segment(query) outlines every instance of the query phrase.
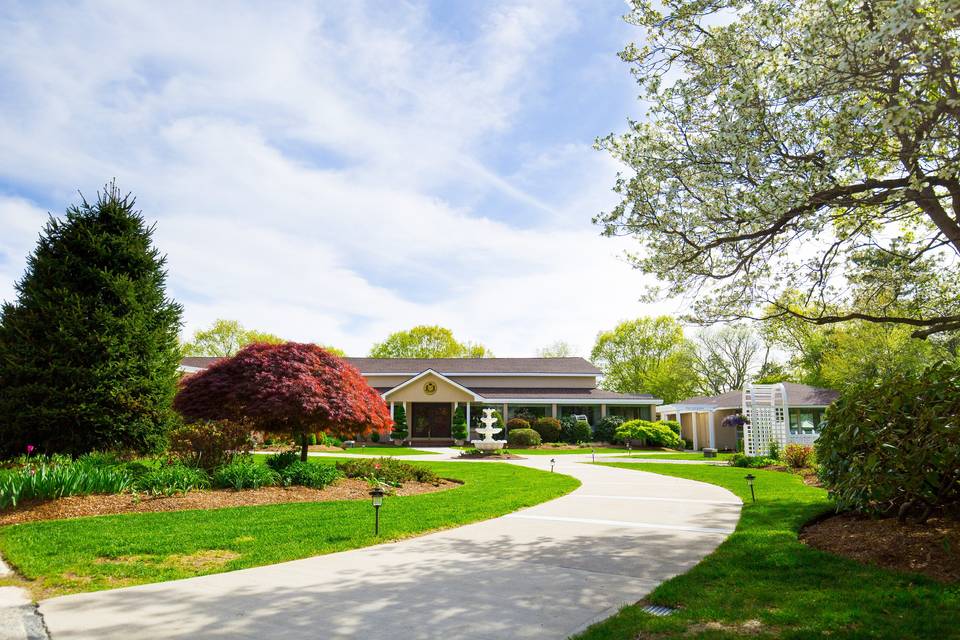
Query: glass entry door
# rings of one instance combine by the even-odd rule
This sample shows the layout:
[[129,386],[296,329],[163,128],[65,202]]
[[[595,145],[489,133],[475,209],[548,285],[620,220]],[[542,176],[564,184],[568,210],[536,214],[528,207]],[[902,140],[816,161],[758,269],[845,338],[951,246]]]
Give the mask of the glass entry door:
[[451,438],[451,431],[452,412],[450,403],[412,403],[412,438]]

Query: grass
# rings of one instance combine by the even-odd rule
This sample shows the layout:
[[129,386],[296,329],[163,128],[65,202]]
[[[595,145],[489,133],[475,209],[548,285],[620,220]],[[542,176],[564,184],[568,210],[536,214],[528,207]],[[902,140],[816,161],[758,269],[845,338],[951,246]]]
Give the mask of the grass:
[[391,457],[396,456],[429,455],[437,455],[435,451],[422,450],[398,446],[368,446],[364,447],[358,446],[354,448],[346,449],[342,451],[330,452],[339,455],[355,455],[359,454]]
[[367,500],[291,504],[160,513],[125,514],[19,524],[0,528],[0,550],[8,562],[28,581],[26,585],[38,598],[75,592],[100,590],[259,566],[365,546],[494,517],[563,495],[580,485],[573,477],[504,464],[437,463],[422,463],[443,477],[463,481],[463,486],[451,490],[408,497],[387,497],[381,510],[381,537],[372,535],[372,510]]
[[825,491],[805,485],[797,475],[754,469],[758,502],[752,505],[744,477],[746,469],[724,467],[618,463],[605,463],[611,466],[647,471],[720,485],[746,501],[736,531],[713,553],[687,573],[661,584],[648,598],[649,602],[680,608],[673,616],[659,618],[643,613],[637,605],[625,606],[618,614],[587,629],[577,640],[632,640],[636,638],[770,638],[803,639],[815,637],[896,639],[958,637],[956,613],[960,608],[960,585],[944,586],[920,575],[901,573],[862,564],[807,547],[799,542],[796,534],[804,523],[833,509]]
[[665,452],[661,453],[649,451],[637,450],[633,450],[630,457],[655,459],[674,460],[720,461],[731,460],[733,453],[717,453],[716,458],[705,458],[701,452],[685,452],[669,453]]

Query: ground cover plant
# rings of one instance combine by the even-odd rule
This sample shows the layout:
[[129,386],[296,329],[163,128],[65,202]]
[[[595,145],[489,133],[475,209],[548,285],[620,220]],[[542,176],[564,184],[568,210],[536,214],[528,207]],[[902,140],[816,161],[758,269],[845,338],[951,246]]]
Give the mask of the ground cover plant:
[[417,464],[433,474],[464,483],[452,490],[406,497],[387,497],[381,510],[381,536],[375,539],[372,530],[372,510],[367,500],[287,504],[254,507],[122,515],[27,523],[0,528],[0,550],[9,563],[29,580],[35,595],[47,596],[61,593],[98,590],[251,567],[355,548],[502,515],[571,492],[580,482],[568,476],[499,463],[475,464],[442,462]]
[[714,552],[693,569],[660,585],[648,598],[649,602],[679,608],[671,617],[656,617],[642,612],[639,606],[631,605],[576,637],[580,640],[625,640],[637,638],[789,638],[798,640],[812,637],[897,639],[956,637],[955,613],[960,607],[960,590],[918,575],[896,572],[834,556],[803,545],[797,540],[797,532],[806,522],[835,508],[824,490],[805,485],[798,475],[756,469],[757,503],[752,503],[742,469],[718,466],[621,463],[603,464],[707,482],[727,488],[745,501],[736,531]]

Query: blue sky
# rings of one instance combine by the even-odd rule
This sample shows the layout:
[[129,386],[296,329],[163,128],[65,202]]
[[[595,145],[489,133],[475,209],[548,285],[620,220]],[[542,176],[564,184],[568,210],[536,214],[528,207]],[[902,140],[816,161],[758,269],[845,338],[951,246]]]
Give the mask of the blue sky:
[[587,353],[597,332],[624,318],[676,309],[637,303],[645,281],[621,256],[634,245],[627,239],[602,239],[590,219],[616,202],[610,190],[618,167],[604,154],[592,149],[594,137],[622,129],[637,109],[635,84],[616,52],[639,33],[620,19],[627,7],[620,1],[503,1],[499,2],[263,3],[5,3],[0,15],[0,250],[0,298],[9,299],[48,210],[57,215],[82,192],[91,195],[110,177],[135,194],[146,218],[157,222],[156,243],[169,257],[169,293],[185,305],[185,334],[222,316],[292,339],[335,344],[358,356],[391,331],[423,323],[449,325],[461,339],[483,342],[501,356],[532,355],[536,348],[562,338]]

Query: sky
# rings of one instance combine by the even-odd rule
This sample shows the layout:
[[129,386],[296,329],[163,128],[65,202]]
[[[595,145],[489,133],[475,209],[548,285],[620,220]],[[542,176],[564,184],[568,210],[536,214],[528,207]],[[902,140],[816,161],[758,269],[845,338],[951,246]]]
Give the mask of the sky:
[[289,339],[334,345],[358,356],[392,332],[421,324],[447,325],[459,339],[480,342],[499,356],[533,356],[537,348],[565,339],[586,357],[598,332],[631,317],[678,312],[674,303],[644,304],[637,301],[649,280],[630,266],[623,253],[640,247],[629,238],[602,238],[590,219],[617,203],[611,189],[619,167],[593,144],[595,137],[624,130],[629,116],[638,116],[637,87],[617,53],[640,33],[621,19],[627,8],[621,0],[496,0],[480,2],[417,2],[5,2],[0,9],[0,297],[11,301],[44,221],[115,178],[121,190],[133,192],[146,219],[156,224],[154,243],[168,258],[168,294],[184,306],[184,337],[222,317]]

